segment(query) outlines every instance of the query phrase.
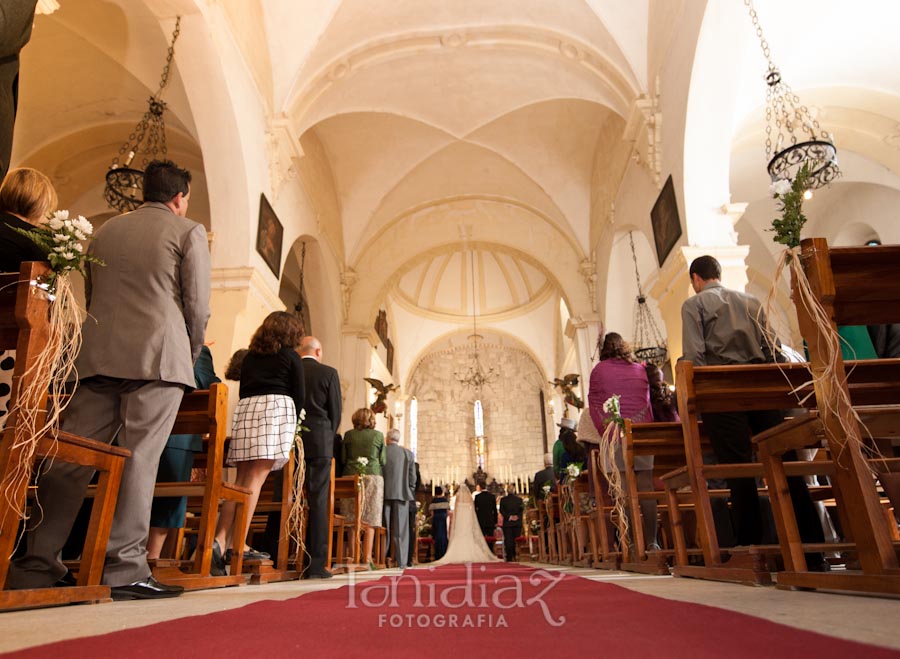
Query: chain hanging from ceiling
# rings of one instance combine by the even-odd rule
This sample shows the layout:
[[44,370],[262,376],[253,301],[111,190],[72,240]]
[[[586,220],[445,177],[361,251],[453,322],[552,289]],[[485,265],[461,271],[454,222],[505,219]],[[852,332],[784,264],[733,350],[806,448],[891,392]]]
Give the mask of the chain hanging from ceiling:
[[640,360],[652,363],[662,368],[668,358],[666,342],[655,321],[642,288],[633,238],[633,232],[629,231],[629,241],[634,267],[638,293],[635,303],[633,320],[634,334],[634,353]]
[[[123,212],[134,210],[143,203],[143,182],[144,170],[149,162],[160,157],[165,158],[167,153],[164,115],[167,104],[161,100],[161,95],[168,82],[174,55],[174,47],[180,33],[180,15],[176,21],[171,43],[169,47],[158,90],[148,101],[148,109],[119,150],[118,155],[114,158],[106,175],[104,198],[111,207]],[[132,163],[137,155],[141,155],[141,169],[132,167]]]
[[473,332],[471,336],[473,343],[473,354],[472,361],[464,373],[459,372],[453,373],[457,381],[465,387],[474,389],[479,397],[484,386],[489,385],[498,377],[499,373],[491,366],[486,372],[480,362],[478,345],[477,318],[475,299],[475,270],[474,266],[475,252],[470,250],[470,275],[472,294],[472,312]]
[[781,73],[772,60],[768,43],[764,37],[752,0],[744,0],[768,65],[765,77],[767,87],[765,113],[766,121],[766,157],[768,161],[767,169],[773,183],[780,180],[793,181],[798,171],[806,164],[810,173],[810,188],[814,189],[822,187],[830,183],[841,175],[837,160],[837,152],[833,142],[833,136],[821,128],[817,120],[801,102],[798,96],[782,78]]

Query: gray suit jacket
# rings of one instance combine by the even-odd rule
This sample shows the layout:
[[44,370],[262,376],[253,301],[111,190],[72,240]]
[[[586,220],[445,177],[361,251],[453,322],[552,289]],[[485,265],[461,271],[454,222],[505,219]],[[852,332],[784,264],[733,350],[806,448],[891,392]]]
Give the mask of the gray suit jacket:
[[205,228],[196,222],[177,216],[161,203],[148,202],[134,211],[112,218],[97,232],[88,251],[106,262],[105,266],[91,264],[86,282],[86,296],[89,315],[83,324],[83,345],[76,363],[80,379],[98,375],[131,380],[160,380],[195,387],[193,365],[200,353],[210,313],[210,260]]
[[415,481],[415,466],[411,452],[397,444],[388,443],[386,451],[387,455],[385,464],[383,468],[384,484],[384,500],[414,501],[412,491]]

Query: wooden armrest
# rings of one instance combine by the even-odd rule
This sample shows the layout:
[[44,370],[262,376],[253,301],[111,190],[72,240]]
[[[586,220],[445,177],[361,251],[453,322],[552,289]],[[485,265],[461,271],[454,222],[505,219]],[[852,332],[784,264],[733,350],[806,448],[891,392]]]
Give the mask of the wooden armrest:
[[690,484],[687,465],[664,474],[660,477],[667,489],[676,489]]
[[812,411],[801,416],[787,420],[753,437],[752,440],[755,444],[764,446],[766,451],[773,455],[782,455],[789,451],[809,447],[815,445],[821,445],[821,441],[825,438],[824,429],[816,411]]
[[74,446],[92,450],[96,452],[103,453],[114,456],[131,457],[131,451],[127,449],[111,445],[106,443],[72,434],[64,431],[59,431],[56,437],[58,441]]

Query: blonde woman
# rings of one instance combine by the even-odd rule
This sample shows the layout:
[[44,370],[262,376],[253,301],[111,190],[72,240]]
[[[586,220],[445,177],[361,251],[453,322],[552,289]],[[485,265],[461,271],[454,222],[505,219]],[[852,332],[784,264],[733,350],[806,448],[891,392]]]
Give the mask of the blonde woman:
[[[48,216],[57,207],[57,194],[48,177],[36,170],[29,168],[18,168],[10,171],[0,186],[0,272],[19,272],[22,261],[47,261],[47,254],[30,239],[14,230],[13,227],[24,230],[32,228]],[[4,426],[10,394],[15,354],[14,350],[0,351],[0,430]]]
[[[370,408],[360,408],[352,416],[353,429],[346,432],[342,444],[343,475],[351,475],[362,474],[364,481],[364,498],[362,506],[361,521],[367,525],[365,532],[363,550],[364,560],[372,570],[374,566],[372,558],[375,528],[382,526],[384,487],[382,468],[386,461],[386,446],[383,434],[375,428],[375,414]],[[366,458],[366,466],[361,468],[359,458]],[[348,513],[347,504],[342,504],[342,509]]]

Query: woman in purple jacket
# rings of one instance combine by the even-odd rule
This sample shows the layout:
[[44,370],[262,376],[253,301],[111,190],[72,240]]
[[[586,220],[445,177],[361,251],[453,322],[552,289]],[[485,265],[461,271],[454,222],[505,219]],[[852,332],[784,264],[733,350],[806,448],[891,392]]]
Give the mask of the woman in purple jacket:
[[[588,401],[592,420],[600,433],[604,432],[609,416],[603,409],[605,401],[615,395],[619,396],[620,413],[623,418],[628,418],[635,422],[649,422],[653,420],[648,380],[645,368],[636,358],[631,348],[618,333],[609,332],[603,339],[600,355],[600,361],[591,372]],[[640,504],[643,521],[642,526],[647,549],[658,549],[657,538],[657,504],[655,500],[642,500]],[[635,468],[639,491],[653,491],[652,475],[653,456],[635,456]],[[620,480],[624,482],[624,465],[620,444],[615,451],[615,467],[620,473]],[[608,472],[614,465],[607,465]]]

